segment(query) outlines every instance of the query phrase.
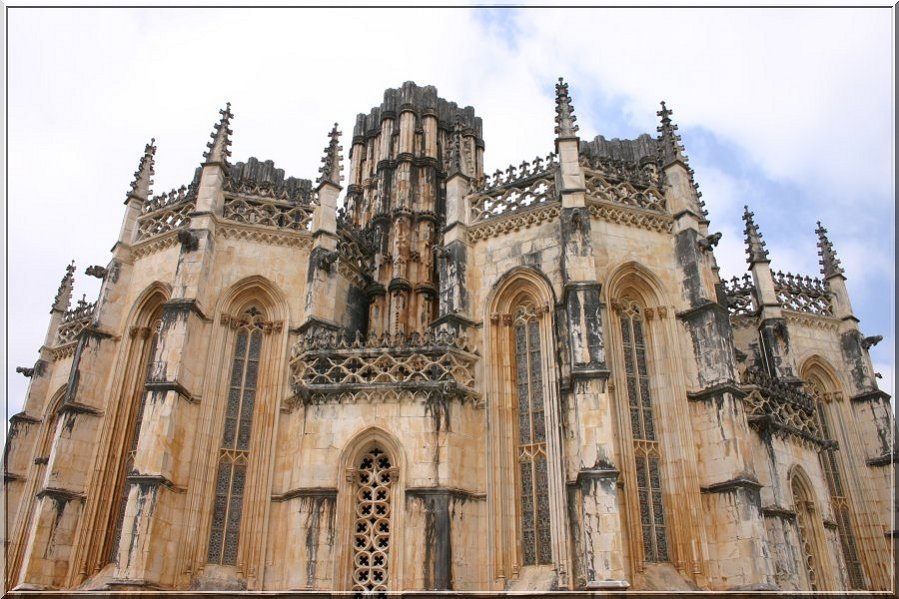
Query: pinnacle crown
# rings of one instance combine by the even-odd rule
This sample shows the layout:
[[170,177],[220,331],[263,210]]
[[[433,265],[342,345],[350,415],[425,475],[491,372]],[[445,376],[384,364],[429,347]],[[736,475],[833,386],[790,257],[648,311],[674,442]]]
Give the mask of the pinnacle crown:
[[681,137],[676,132],[678,128],[677,124],[673,123],[670,117],[674,114],[674,111],[668,108],[665,101],[661,101],[661,110],[656,112],[657,116],[661,117],[661,125],[656,130],[661,134],[658,138],[660,159],[663,167],[677,161],[687,164],[688,161],[684,153],[684,149],[681,143]]
[[568,85],[561,76],[555,86],[556,94],[556,102],[555,133],[558,139],[575,137],[579,129],[578,125],[574,124],[577,119],[569,94]]
[[75,268],[75,262],[73,259],[65,270],[65,274],[62,279],[51,308],[51,311],[64,311],[68,309],[70,302],[73,289]]
[[144,153],[134,174],[134,178],[130,186],[130,190],[128,196],[133,196],[145,200],[149,198],[150,194],[150,190],[153,184],[152,176],[155,174],[155,155],[156,149],[155,142],[155,138],[151,138],[150,142],[145,147]]
[[754,213],[748,210],[748,206],[744,206],[743,218],[745,222],[745,242],[747,246],[748,256],[747,262],[750,264],[761,262],[769,262],[767,249],[759,230],[753,219]]
[[335,122],[329,134],[329,143],[324,149],[324,157],[321,159],[322,165],[319,169],[320,175],[317,181],[318,184],[328,182],[339,187],[343,178],[342,173],[341,154],[343,148],[339,143],[339,139],[342,134],[338,129],[338,123]]
[[233,132],[230,128],[230,121],[234,117],[230,107],[231,103],[227,101],[225,109],[220,109],[219,113],[221,117],[214,127],[213,131],[210,135],[212,141],[207,143],[208,150],[204,154],[205,164],[217,164],[228,165],[227,159],[231,156],[230,146],[231,142],[230,137]]
[[817,243],[818,249],[819,262],[822,268],[823,275],[827,278],[837,275],[843,275],[844,271],[838,258],[831,242],[827,236],[827,229],[823,227],[820,221],[817,222],[816,232],[818,239]]

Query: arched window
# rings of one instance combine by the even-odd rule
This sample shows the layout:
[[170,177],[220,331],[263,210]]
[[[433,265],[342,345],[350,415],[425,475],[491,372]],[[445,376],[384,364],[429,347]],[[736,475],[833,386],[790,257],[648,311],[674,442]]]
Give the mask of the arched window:
[[516,454],[519,465],[520,540],[522,549],[522,565],[552,564],[552,554],[547,463],[546,425],[543,386],[542,360],[538,316],[532,304],[524,304],[517,309],[513,323],[515,342],[515,386],[517,394],[518,429]]
[[[842,553],[848,576],[849,588],[855,590],[865,590],[864,576],[850,516],[849,504],[841,470],[838,450],[832,445],[821,450],[819,457],[827,482],[833,514],[836,521]],[[835,395],[826,392],[824,383],[816,376],[812,376],[806,384],[806,388],[815,399],[816,417],[822,437],[827,440],[834,440],[833,430],[827,414],[828,402]]]
[[355,461],[354,509],[355,515],[352,557],[352,590],[364,592],[385,591],[389,588],[389,556],[391,545],[392,521],[392,488],[397,476],[397,469],[386,452],[379,445],[373,445]]
[[141,428],[146,398],[144,384],[148,379],[158,340],[161,326],[161,306],[155,312],[151,318],[149,327],[134,329],[135,336],[143,337],[142,343],[137,347],[139,371],[134,379],[133,389],[130,402],[134,408],[130,418],[131,422],[126,431],[125,446],[128,450],[120,466],[116,510],[113,521],[115,524],[112,530],[112,537],[107,561],[115,562],[117,558],[129,492],[127,477],[134,467],[134,461]]
[[259,307],[251,306],[242,315],[241,319],[231,319],[230,323],[236,329],[233,357],[231,364],[224,428],[219,452],[215,483],[215,493],[207,559],[209,563],[224,565],[236,565],[247,465],[249,460],[250,440],[262,344],[264,322]]
[[638,497],[644,561],[661,562],[669,560],[667,530],[661,484],[661,460],[660,445],[657,438],[648,364],[645,319],[642,308],[637,302],[628,301],[619,306],[619,324],[621,333],[626,394],[635,464],[636,490]]
[[802,560],[800,570],[806,571],[809,590],[813,591],[822,590],[822,585],[823,574],[816,544],[817,515],[815,505],[812,499],[812,494],[806,482],[797,474],[792,477],[791,483],[800,549]]

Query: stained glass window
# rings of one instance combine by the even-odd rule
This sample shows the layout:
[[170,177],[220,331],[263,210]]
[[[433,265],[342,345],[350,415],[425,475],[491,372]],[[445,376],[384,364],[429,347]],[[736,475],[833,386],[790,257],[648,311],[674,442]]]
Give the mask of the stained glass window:
[[546,438],[546,431],[539,324],[536,313],[531,307],[522,307],[517,313],[514,323],[518,425],[518,450],[520,494],[520,523],[523,565],[552,564]]
[[132,423],[128,430],[129,440],[127,445],[128,449],[121,467],[118,500],[116,507],[115,526],[109,550],[108,561],[116,561],[120,542],[129,490],[127,482],[127,477],[134,467],[134,460],[142,424],[146,398],[144,384],[149,375],[157,345],[161,326],[161,319],[155,317],[149,329],[149,335],[144,347],[145,351],[143,369],[143,377],[137,377],[137,384],[134,393],[136,404],[135,411],[132,417]]
[[[865,590],[864,576],[853,531],[849,508],[848,499],[845,492],[840,469],[838,450],[833,447],[827,447],[818,454],[827,482],[832,508],[838,531],[842,553],[847,570],[850,589],[857,590]],[[807,386],[815,400],[816,417],[823,439],[832,440],[833,436],[828,418],[824,387],[818,379],[813,379]]]
[[635,469],[640,515],[641,533],[644,552],[644,561],[655,562],[668,561],[667,530],[661,486],[661,456],[656,434],[650,388],[645,333],[645,322],[640,306],[631,302],[620,314],[619,321],[622,335],[628,411],[634,445]]
[[236,332],[233,358],[230,374],[224,426],[215,482],[215,495],[207,560],[211,563],[226,565],[236,565],[251,433],[262,342],[261,313],[253,306],[245,312],[243,322]]
[[363,592],[386,591],[389,577],[389,559],[391,524],[391,490],[395,471],[388,456],[383,450],[376,446],[365,453],[357,463],[356,477],[355,525],[353,545],[353,590]]

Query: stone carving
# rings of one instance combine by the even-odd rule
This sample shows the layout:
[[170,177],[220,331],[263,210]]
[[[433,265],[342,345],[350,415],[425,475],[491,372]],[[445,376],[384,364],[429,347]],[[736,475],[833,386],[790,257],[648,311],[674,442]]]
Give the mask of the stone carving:
[[547,176],[530,180],[520,187],[513,185],[497,187],[474,196],[470,199],[471,213],[471,223],[475,223],[556,201],[558,201],[554,179]]
[[95,277],[100,279],[104,279],[107,275],[107,269],[99,265],[93,265],[85,268],[85,274],[89,276]]
[[765,247],[765,243],[762,239],[761,234],[753,219],[754,213],[749,211],[748,206],[744,206],[744,211],[743,218],[745,222],[745,242],[747,247],[748,257],[748,262],[751,264],[758,262],[768,262],[768,253]]
[[21,374],[27,378],[31,378],[35,372],[35,368],[23,367],[16,367],[15,372]]
[[63,345],[74,341],[77,337],[90,323],[94,315],[96,304],[86,302],[84,295],[77,303],[76,307],[65,312],[57,332],[56,341],[56,345]]
[[758,303],[755,297],[755,288],[752,278],[749,274],[745,274],[741,277],[734,277],[729,280],[722,280],[727,300],[727,307],[731,315],[755,315]]
[[233,132],[230,128],[230,122],[233,117],[230,107],[230,102],[228,102],[225,109],[219,111],[221,117],[210,136],[213,140],[207,143],[208,150],[204,153],[204,157],[206,164],[218,164],[227,165],[227,160],[231,154],[230,147],[231,143],[230,136]]
[[795,386],[788,385],[754,368],[749,368],[743,373],[742,382],[748,393],[746,397],[747,413],[750,424],[758,428],[769,428],[776,434],[785,435],[815,445],[823,445],[823,440],[815,411],[813,397]]
[[639,208],[661,213],[666,213],[666,205],[663,193],[658,188],[650,187],[639,189],[627,181],[612,183],[600,174],[588,170],[585,174],[585,180],[587,195],[590,199]]
[[568,84],[560,77],[556,86],[556,121],[555,133],[558,138],[568,138],[576,136],[579,129],[578,125],[574,124],[577,118],[574,114],[574,109],[568,91]]
[[819,279],[810,277],[790,274],[777,271],[773,276],[775,292],[782,307],[786,309],[823,316],[833,316],[833,310],[830,293],[825,283]]
[[827,230],[822,226],[820,221],[818,221],[816,231],[818,238],[818,253],[824,277],[828,278],[832,276],[844,274],[840,261],[837,256],[832,244],[827,236]]
[[297,204],[275,201],[237,197],[226,197],[222,218],[235,222],[252,225],[299,231],[310,231],[314,208],[308,204]]

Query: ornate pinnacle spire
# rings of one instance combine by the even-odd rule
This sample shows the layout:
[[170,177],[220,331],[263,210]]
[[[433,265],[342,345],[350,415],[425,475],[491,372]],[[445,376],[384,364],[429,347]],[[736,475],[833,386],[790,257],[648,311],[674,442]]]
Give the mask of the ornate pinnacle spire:
[[155,138],[151,138],[150,143],[145,146],[145,151],[140,161],[138,168],[134,174],[134,179],[130,187],[129,197],[135,197],[144,200],[148,199],[150,195],[150,189],[153,183],[152,177],[155,173],[154,168],[154,160],[156,149],[155,142]]
[[677,161],[687,164],[687,160],[684,154],[680,136],[676,133],[678,126],[671,121],[670,117],[674,112],[666,107],[666,103],[662,100],[661,104],[662,110],[657,111],[657,115],[661,117],[661,124],[656,130],[661,134],[658,139],[660,143],[659,148],[660,159],[663,167]]
[[843,275],[844,271],[833,247],[827,236],[827,230],[822,226],[820,221],[818,221],[816,231],[818,238],[817,246],[823,273],[825,278],[828,278],[835,275]]
[[57,311],[63,312],[68,309],[70,302],[73,289],[75,266],[74,259],[66,268],[66,273],[61,282],[50,311]]
[[559,81],[556,85],[556,111],[557,115],[555,119],[556,124],[555,133],[558,139],[569,138],[576,137],[579,127],[574,123],[577,117],[574,114],[574,109],[568,91],[568,85],[560,76]]
[[342,169],[340,152],[344,149],[339,144],[339,138],[342,133],[337,128],[339,124],[335,123],[329,135],[330,139],[329,144],[324,150],[325,154],[322,159],[322,165],[319,169],[320,175],[317,181],[318,185],[328,181],[338,187],[343,178],[341,174]]
[[749,211],[748,206],[744,206],[744,211],[743,218],[746,224],[744,232],[746,237],[745,241],[749,255],[748,263],[753,264],[759,262],[769,262],[768,257],[768,253],[765,247],[765,243],[762,238],[757,226],[753,221],[754,213]]
[[230,102],[227,102],[225,110],[219,110],[221,117],[210,136],[213,140],[207,143],[208,152],[204,152],[205,164],[218,164],[227,165],[227,159],[231,156],[230,147],[231,141],[229,136],[233,133],[230,127],[230,122],[233,117],[230,107]]
[[448,176],[462,173],[462,135],[463,129],[460,117],[457,113],[451,135],[449,153],[449,159]]

